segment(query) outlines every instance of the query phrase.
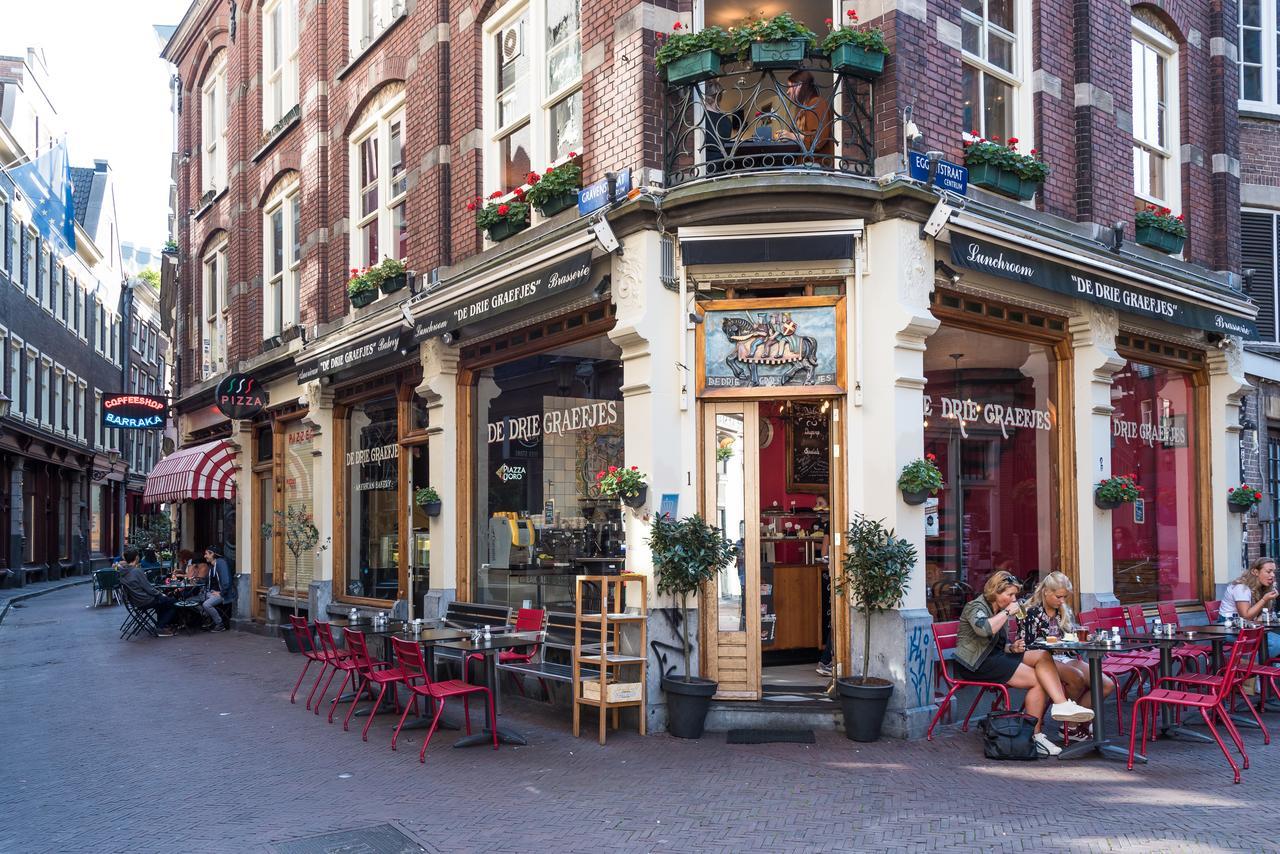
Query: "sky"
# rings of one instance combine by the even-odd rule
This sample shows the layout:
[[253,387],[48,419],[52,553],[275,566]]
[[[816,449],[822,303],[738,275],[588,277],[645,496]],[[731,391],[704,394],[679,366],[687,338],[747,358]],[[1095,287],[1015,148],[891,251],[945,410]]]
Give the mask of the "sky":
[[27,47],[43,48],[48,69],[50,96],[66,133],[72,166],[92,166],[95,159],[107,159],[113,172],[121,241],[159,249],[167,238],[168,190],[173,139],[168,82],[175,70],[158,56],[162,47],[152,25],[176,25],[189,4],[187,0],[38,0],[34,2],[0,1],[4,18],[0,31],[0,55],[24,56]]

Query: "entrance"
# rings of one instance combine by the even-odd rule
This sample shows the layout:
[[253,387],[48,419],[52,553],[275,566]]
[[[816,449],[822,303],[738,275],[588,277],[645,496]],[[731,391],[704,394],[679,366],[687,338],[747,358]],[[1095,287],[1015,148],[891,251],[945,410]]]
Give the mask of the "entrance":
[[705,674],[718,682],[718,699],[758,699],[772,695],[817,695],[826,693],[835,651],[842,627],[832,624],[832,587],[828,564],[831,548],[831,518],[841,518],[832,507],[838,459],[836,437],[840,416],[838,398],[772,401],[709,402],[704,405],[704,514],[737,545],[738,561],[721,574],[704,600]]

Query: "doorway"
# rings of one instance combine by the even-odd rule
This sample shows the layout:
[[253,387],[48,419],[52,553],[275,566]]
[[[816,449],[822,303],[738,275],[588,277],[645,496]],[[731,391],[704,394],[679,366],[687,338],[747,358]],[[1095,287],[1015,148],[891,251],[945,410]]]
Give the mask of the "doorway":
[[832,441],[839,421],[839,403],[834,397],[801,400],[718,402],[704,404],[705,516],[736,544],[738,561],[720,574],[704,602],[708,615],[703,625],[708,654],[703,671],[719,683],[717,697],[724,699],[759,699],[763,697],[824,694],[829,686],[840,627],[833,624],[832,589],[829,566],[833,504],[838,444]]

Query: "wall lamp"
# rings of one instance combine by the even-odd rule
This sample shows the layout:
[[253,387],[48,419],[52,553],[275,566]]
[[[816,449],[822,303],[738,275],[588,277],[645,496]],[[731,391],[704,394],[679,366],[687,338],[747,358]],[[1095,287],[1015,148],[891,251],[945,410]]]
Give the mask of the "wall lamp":
[[455,331],[449,331],[442,334],[441,339],[445,345],[450,346],[457,342],[459,339],[459,333]]

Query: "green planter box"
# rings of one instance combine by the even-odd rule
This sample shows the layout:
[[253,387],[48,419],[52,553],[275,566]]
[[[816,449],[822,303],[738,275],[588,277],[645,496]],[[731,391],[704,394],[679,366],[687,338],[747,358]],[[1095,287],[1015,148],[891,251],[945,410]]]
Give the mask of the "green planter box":
[[1177,254],[1181,252],[1186,238],[1175,235],[1167,231],[1151,226],[1137,226],[1136,231],[1136,242],[1141,245],[1149,247],[1168,254]]
[[1001,169],[991,164],[984,163],[969,166],[969,183],[985,189],[1020,200],[1032,199],[1042,183],[1025,181],[1012,171]]
[[543,205],[537,206],[539,213],[544,217],[549,217],[561,212],[571,207],[576,207],[578,200],[577,190],[558,194],[558,195],[550,199]]
[[838,46],[830,55],[830,60],[833,70],[844,73],[848,73],[864,77],[878,77],[883,71],[886,54],[877,51],[869,51],[862,47],[854,44],[850,43]]
[[357,308],[367,306],[378,298],[378,291],[375,289],[351,295],[349,295],[350,302]]
[[1018,200],[1029,200],[1033,198],[1042,186],[1042,182],[1020,179]]
[[514,222],[510,220],[502,220],[489,227],[487,231],[490,240],[497,242],[504,240],[528,228],[529,224],[527,220],[523,222]]
[[795,68],[805,59],[808,43],[804,37],[777,41],[753,42],[750,47],[750,57],[752,65],[757,69]]
[[402,289],[407,283],[407,273],[402,273],[397,275],[386,277],[380,284],[380,289],[385,294],[389,294]]
[[721,58],[715,50],[707,49],[682,56],[668,64],[665,69],[667,82],[672,85],[686,85],[709,79],[720,75]]

